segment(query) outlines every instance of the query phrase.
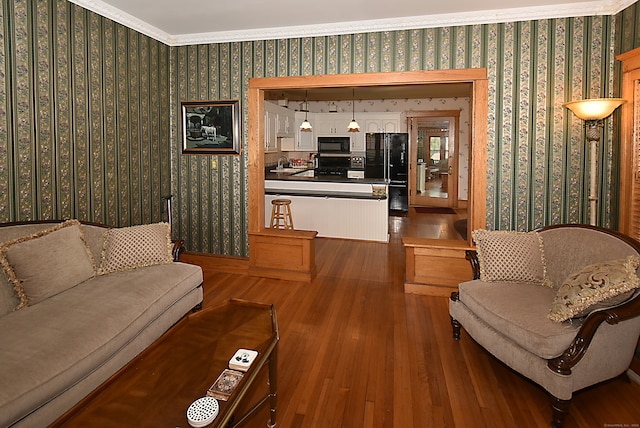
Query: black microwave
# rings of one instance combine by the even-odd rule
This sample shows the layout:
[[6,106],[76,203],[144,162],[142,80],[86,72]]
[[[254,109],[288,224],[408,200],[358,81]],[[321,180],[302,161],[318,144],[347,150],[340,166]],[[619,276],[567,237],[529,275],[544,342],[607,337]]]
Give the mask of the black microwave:
[[350,137],[318,137],[317,144],[318,142],[318,153],[350,153]]

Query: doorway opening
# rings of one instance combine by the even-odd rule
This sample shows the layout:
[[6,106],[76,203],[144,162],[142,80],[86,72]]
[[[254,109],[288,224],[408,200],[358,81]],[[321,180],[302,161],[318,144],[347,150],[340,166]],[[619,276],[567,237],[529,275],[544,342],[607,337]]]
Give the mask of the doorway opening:
[[[255,78],[250,80],[248,95],[249,101],[249,143],[248,147],[249,167],[249,236],[270,236],[264,225],[264,102],[267,94],[295,94],[286,97],[290,100],[294,98],[296,91],[302,94],[321,92],[327,96],[335,98],[332,92],[355,88],[361,91],[378,91],[380,98],[388,98],[389,92],[407,91],[414,92],[422,87],[432,86],[446,89],[447,86],[466,85],[470,88],[470,139],[473,143],[469,148],[469,198],[467,206],[469,229],[486,227],[486,162],[487,106],[488,84],[485,69],[464,69],[466,70],[422,71],[302,76],[263,78]],[[254,257],[254,249],[250,244],[250,258]],[[292,231],[287,238],[293,238],[297,231]],[[450,189],[447,181],[447,193],[453,193]]]
[[[460,147],[459,138],[459,111],[427,111],[423,112],[412,112],[406,116],[410,133],[410,157],[409,204],[413,207],[438,207],[459,208],[459,193],[458,195]],[[468,151],[467,143],[464,151]]]

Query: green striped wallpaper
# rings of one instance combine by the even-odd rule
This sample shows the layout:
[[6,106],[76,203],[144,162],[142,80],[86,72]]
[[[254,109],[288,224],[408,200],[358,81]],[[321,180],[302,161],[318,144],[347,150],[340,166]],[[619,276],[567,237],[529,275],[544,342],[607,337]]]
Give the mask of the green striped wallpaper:
[[[247,109],[246,88],[251,77],[487,67],[489,79],[487,228],[525,230],[556,222],[586,222],[587,155],[581,123],[560,105],[568,99],[617,95],[620,70],[614,54],[640,46],[640,15],[638,2],[615,16],[602,16],[306,38],[170,47],[63,0],[5,0],[0,11],[0,221],[73,217],[116,225],[143,223],[163,219],[162,196],[174,193],[174,235],[185,238],[188,250],[240,256],[248,256],[247,223]],[[180,147],[180,100],[240,99],[243,113],[243,152],[241,156],[183,156]],[[614,224],[617,199],[616,121],[608,120],[599,153],[600,215],[602,225]]]
[[66,1],[52,0],[11,0],[1,2],[0,19],[0,222],[36,219],[75,218],[115,225],[128,225],[160,220],[163,216],[162,196],[170,193],[169,108],[168,66],[170,50],[167,46]]
[[615,53],[618,54],[626,52],[638,47],[640,47],[640,1],[637,1],[618,14],[616,16],[616,24]]

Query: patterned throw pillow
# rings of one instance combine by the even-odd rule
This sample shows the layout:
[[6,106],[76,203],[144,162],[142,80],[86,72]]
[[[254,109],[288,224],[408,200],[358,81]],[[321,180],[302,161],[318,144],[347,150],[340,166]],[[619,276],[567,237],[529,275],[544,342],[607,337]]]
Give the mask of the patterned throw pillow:
[[96,274],[94,261],[86,244],[80,223],[76,220],[70,220],[49,229],[5,243],[0,248],[0,262],[8,277],[13,283],[17,294],[20,299],[20,304],[16,309],[35,304],[87,280]]
[[640,286],[640,280],[635,272],[640,264],[640,258],[633,256],[627,258],[598,263],[587,266],[579,271],[570,275],[559,289],[553,301],[548,318],[556,322],[562,322],[572,318],[578,318],[586,315],[595,310],[617,305],[625,301],[633,294],[633,290]]
[[550,287],[552,282],[547,279],[542,240],[541,236],[536,232],[495,231],[479,230],[474,230],[471,235],[476,244],[476,249],[480,266],[480,280],[487,282],[504,282],[533,283]]
[[105,231],[105,235],[101,266],[98,271],[99,275],[120,271],[159,264],[167,264],[173,262],[172,251],[173,244],[171,240],[169,224],[163,222],[152,224],[110,229]]

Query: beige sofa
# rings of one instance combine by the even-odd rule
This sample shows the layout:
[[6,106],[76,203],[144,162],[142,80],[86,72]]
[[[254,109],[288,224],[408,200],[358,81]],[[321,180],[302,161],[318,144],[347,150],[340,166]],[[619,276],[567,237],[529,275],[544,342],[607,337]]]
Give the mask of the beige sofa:
[[[150,225],[155,235],[142,227],[110,229],[100,225],[65,223],[0,224],[0,250],[0,328],[0,426],[46,426],[69,409],[152,343],[189,311],[201,306],[203,275],[200,267],[173,261],[179,251],[171,246],[169,231],[165,234],[169,242],[164,244],[162,224]],[[40,275],[40,287],[34,287],[31,273]],[[15,277],[25,286],[25,290],[16,290]],[[93,264],[87,264],[84,250]],[[129,235],[133,229],[142,235]],[[77,242],[78,235],[86,246]],[[45,249],[54,241],[54,248]],[[64,280],[73,283],[65,287]],[[127,245],[133,250],[127,254]],[[155,255],[150,248],[158,250]]]
[[450,312],[455,339],[460,339],[460,326],[477,342],[506,365],[540,385],[550,394],[553,411],[551,426],[562,427],[569,410],[569,404],[574,392],[622,374],[630,367],[640,332],[640,295],[638,291],[638,260],[640,245],[637,241],[609,230],[589,226],[561,225],[547,227],[534,234],[505,233],[501,236],[499,232],[474,234],[478,251],[469,253],[476,279],[459,285],[459,292],[453,293],[450,302]]

